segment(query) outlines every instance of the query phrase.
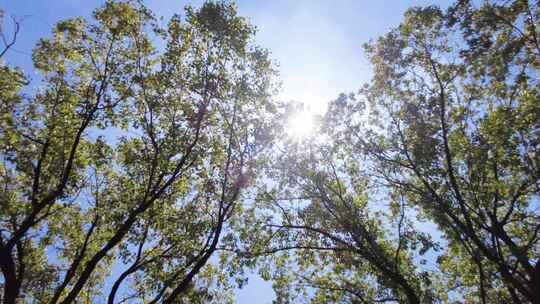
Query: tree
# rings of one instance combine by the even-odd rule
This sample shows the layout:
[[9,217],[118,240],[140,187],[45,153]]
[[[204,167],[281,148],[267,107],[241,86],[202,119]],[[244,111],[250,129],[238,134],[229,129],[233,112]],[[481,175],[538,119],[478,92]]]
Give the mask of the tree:
[[[283,108],[272,100],[275,71],[266,51],[253,44],[254,28],[227,2],[206,2],[199,10],[187,6],[184,17],[175,14],[164,28],[147,8],[137,1],[109,1],[93,13],[93,21],[77,18],[57,23],[51,38],[40,40],[33,53],[34,64],[42,79],[37,87],[19,68],[0,65],[0,183],[0,264],[3,303],[37,302],[58,303],[90,302],[199,303],[230,301],[231,276],[243,285],[243,268],[257,266],[263,278],[272,280],[279,304],[296,301],[358,303],[539,303],[540,293],[540,217],[538,210],[540,180],[539,2],[522,0],[482,2],[459,0],[445,11],[435,6],[409,9],[400,25],[364,47],[373,67],[373,79],[355,94],[343,94],[330,103],[327,113],[318,119],[319,131],[309,139],[287,138],[284,121],[297,106]],[[16,19],[13,37],[0,30],[3,41],[0,58],[10,51],[16,40],[19,24]]]
[[[375,107],[386,112],[378,116],[391,122],[386,125],[389,136],[376,136],[362,144],[366,151],[375,156],[388,182],[395,188],[406,192],[410,203],[421,208],[424,215],[436,222],[449,241],[448,250],[440,259],[441,267],[456,276],[469,289],[463,293],[484,302],[532,302],[535,298],[535,265],[539,259],[538,234],[540,219],[534,206],[539,184],[538,151],[538,81],[533,75],[537,72],[540,53],[536,43],[539,4],[522,1],[486,3],[478,8],[462,0],[445,13],[434,7],[410,10],[400,28],[383,37],[367,49],[375,68],[374,84],[363,92]],[[476,276],[467,282],[457,270],[463,272],[460,266]],[[500,290],[503,285],[507,292]]]
[[6,65],[1,67],[0,82],[2,102],[0,124],[1,174],[0,207],[0,267],[3,279],[2,303],[36,302],[51,303],[93,302],[102,299],[115,304],[132,298],[147,302],[177,303],[182,297],[197,302],[225,301],[228,283],[224,271],[209,262],[228,235],[235,232],[229,226],[242,216],[243,191],[254,183],[267,146],[273,135],[272,118],[275,107],[270,98],[274,84],[274,71],[267,52],[253,44],[254,28],[237,15],[234,5],[223,2],[206,2],[199,10],[187,6],[184,17],[175,14],[163,28],[148,9],[136,1],[109,1],[93,13],[93,21],[77,18],[56,23],[52,37],[40,40],[33,53],[34,66],[41,74],[40,86],[30,85],[22,72]]
[[[423,303],[434,297],[430,284],[429,273],[415,266],[416,259],[434,246],[429,236],[413,229],[412,224],[405,217],[403,206],[399,206],[391,212],[383,212],[383,208],[374,207],[374,197],[368,197],[367,181],[353,162],[342,154],[344,150],[341,145],[331,146],[317,146],[317,151],[293,156],[285,161],[287,175],[282,177],[283,183],[276,187],[279,191],[268,192],[258,199],[264,203],[272,202],[274,215],[261,225],[260,230],[266,232],[257,243],[266,244],[250,254],[257,255],[272,255],[269,262],[271,266],[262,269],[267,272],[274,268],[273,276],[276,281],[275,287],[281,302],[286,303],[297,296],[291,289],[310,299],[312,303],[365,303],[382,302]],[[316,289],[311,295],[309,289]]]
[[[540,148],[540,99],[538,77],[540,51],[538,47],[540,4],[534,1],[486,1],[478,7],[470,1],[459,1],[445,11],[433,6],[409,9],[401,25],[366,46],[365,50],[373,65],[374,77],[357,94],[343,95],[331,103],[321,123],[321,144],[312,139],[305,143],[310,147],[299,152],[291,148],[277,162],[285,162],[279,189],[288,191],[270,191],[261,200],[268,202],[283,215],[268,221],[267,249],[260,249],[259,254],[291,249],[296,251],[282,255],[285,261],[274,265],[274,276],[283,282],[277,286],[284,298],[295,293],[288,285],[306,284],[317,289],[313,302],[349,302],[353,303],[394,301],[411,303],[441,301],[485,303],[530,303],[538,300],[540,269],[540,217],[538,211]],[[424,222],[436,225],[428,230],[420,228]],[[428,237],[428,233],[442,236],[436,240]]]

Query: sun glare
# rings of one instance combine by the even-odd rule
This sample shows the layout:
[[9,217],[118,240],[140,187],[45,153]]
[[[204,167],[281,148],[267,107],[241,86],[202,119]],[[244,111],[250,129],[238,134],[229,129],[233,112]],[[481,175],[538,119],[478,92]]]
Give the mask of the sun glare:
[[315,127],[314,115],[308,111],[303,110],[295,113],[290,116],[287,124],[288,126],[287,131],[289,136],[297,140],[306,138],[315,131]]

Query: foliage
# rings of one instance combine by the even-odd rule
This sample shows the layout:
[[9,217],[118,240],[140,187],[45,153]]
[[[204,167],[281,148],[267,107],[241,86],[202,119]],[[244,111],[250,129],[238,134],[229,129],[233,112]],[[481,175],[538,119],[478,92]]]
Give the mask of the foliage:
[[[317,120],[318,131],[305,139],[288,136],[286,119],[303,107],[294,103],[285,108],[272,100],[276,74],[266,51],[253,44],[254,29],[228,2],[207,2],[198,9],[187,7],[184,16],[174,15],[165,27],[138,1],[109,1],[94,12],[92,22],[78,17],[57,23],[52,37],[40,40],[33,53],[34,66],[43,76],[39,87],[29,83],[23,71],[5,64],[0,66],[0,142],[1,156],[0,261],[4,303],[60,302],[213,303],[233,302],[232,287],[246,284],[245,269],[256,268],[263,279],[272,281],[277,303],[537,303],[540,299],[540,218],[538,210],[540,182],[540,86],[538,74],[540,63],[540,2],[523,0],[477,2],[460,0],[445,10],[435,6],[409,8],[401,24],[364,47],[373,68],[373,79],[356,93],[341,94]],[[19,24],[16,19],[13,40],[5,39],[1,58],[15,42]]]
[[113,303],[133,299],[147,303],[176,303],[182,298],[197,302],[223,302],[231,286],[223,269],[209,263],[228,234],[233,233],[228,224],[242,218],[243,191],[257,181],[257,168],[263,160],[267,145],[273,136],[272,119],[275,107],[270,98],[274,88],[274,71],[267,52],[253,44],[254,28],[237,15],[235,5],[223,2],[207,2],[198,9],[187,7],[184,16],[174,15],[164,28],[147,8],[135,1],[109,1],[93,13],[93,20],[78,18],[61,21],[55,25],[52,37],[40,40],[33,52],[33,63],[43,78],[39,86],[27,83],[22,72],[6,65],[1,66],[0,82],[2,102],[0,120],[1,163],[0,254],[4,303],[64,303],[106,301]]
[[297,296],[315,303],[341,302],[352,303],[397,302],[411,303],[454,302],[481,303],[529,303],[539,299],[538,292],[540,273],[540,218],[538,213],[540,121],[538,70],[540,55],[538,46],[540,5],[532,1],[487,1],[479,6],[467,1],[459,1],[444,11],[434,6],[409,9],[402,24],[364,47],[373,67],[373,79],[356,94],[344,94],[331,103],[321,124],[317,141],[311,138],[300,144],[308,147],[303,149],[294,144],[274,160],[279,183],[259,199],[271,203],[271,210],[281,215],[261,223],[269,249],[262,249],[259,254],[294,249],[281,257],[287,262],[265,264],[278,283],[278,303],[292,301]]

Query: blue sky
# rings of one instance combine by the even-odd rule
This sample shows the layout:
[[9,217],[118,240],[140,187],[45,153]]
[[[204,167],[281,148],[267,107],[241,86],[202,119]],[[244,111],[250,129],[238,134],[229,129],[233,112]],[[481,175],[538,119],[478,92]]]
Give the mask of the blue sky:
[[[335,98],[339,93],[355,91],[370,78],[370,67],[363,54],[362,44],[383,34],[391,28],[399,24],[403,14],[408,7],[435,4],[446,6],[449,1],[409,0],[323,0],[267,1],[239,0],[238,5],[240,14],[247,17],[258,29],[256,40],[262,46],[271,50],[272,58],[279,63],[280,79],[283,83],[279,98],[303,102],[316,112],[322,112],[328,100]],[[31,49],[39,37],[49,36],[52,25],[58,20],[77,16],[88,16],[92,10],[104,2],[103,0],[0,0],[0,7],[5,10],[6,15],[25,16],[14,52],[10,52],[6,59],[10,64],[22,67],[27,73],[31,73]],[[254,276],[247,287],[238,293],[238,303],[270,303],[273,295],[270,285]],[[181,12],[185,4],[190,3],[196,5],[202,1],[168,0],[144,1],[159,16],[168,17],[176,12]]]

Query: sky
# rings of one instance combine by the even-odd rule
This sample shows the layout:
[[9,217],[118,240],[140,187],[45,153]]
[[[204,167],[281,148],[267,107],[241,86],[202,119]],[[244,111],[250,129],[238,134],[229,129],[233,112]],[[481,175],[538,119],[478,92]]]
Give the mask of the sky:
[[[302,102],[315,113],[322,113],[325,109],[327,102],[337,97],[340,93],[357,91],[370,77],[370,66],[363,53],[362,44],[376,38],[399,24],[406,9],[412,6],[422,6],[434,4],[444,7],[448,6],[448,1],[426,0],[293,0],[256,1],[252,0],[237,0],[239,14],[248,18],[257,28],[256,42],[261,46],[270,49],[272,59],[278,63],[282,88],[277,98],[286,101],[293,100]],[[7,64],[19,66],[31,76],[31,51],[38,38],[50,36],[52,24],[62,19],[79,16],[89,16],[94,9],[104,3],[104,0],[0,0],[0,6],[8,16],[24,17],[19,34],[19,38],[14,48],[6,57]],[[237,303],[271,303],[273,296],[270,285],[253,275],[248,286],[237,293]],[[174,0],[149,0],[144,3],[158,15],[167,18],[183,9],[186,4],[200,5],[201,1]]]

